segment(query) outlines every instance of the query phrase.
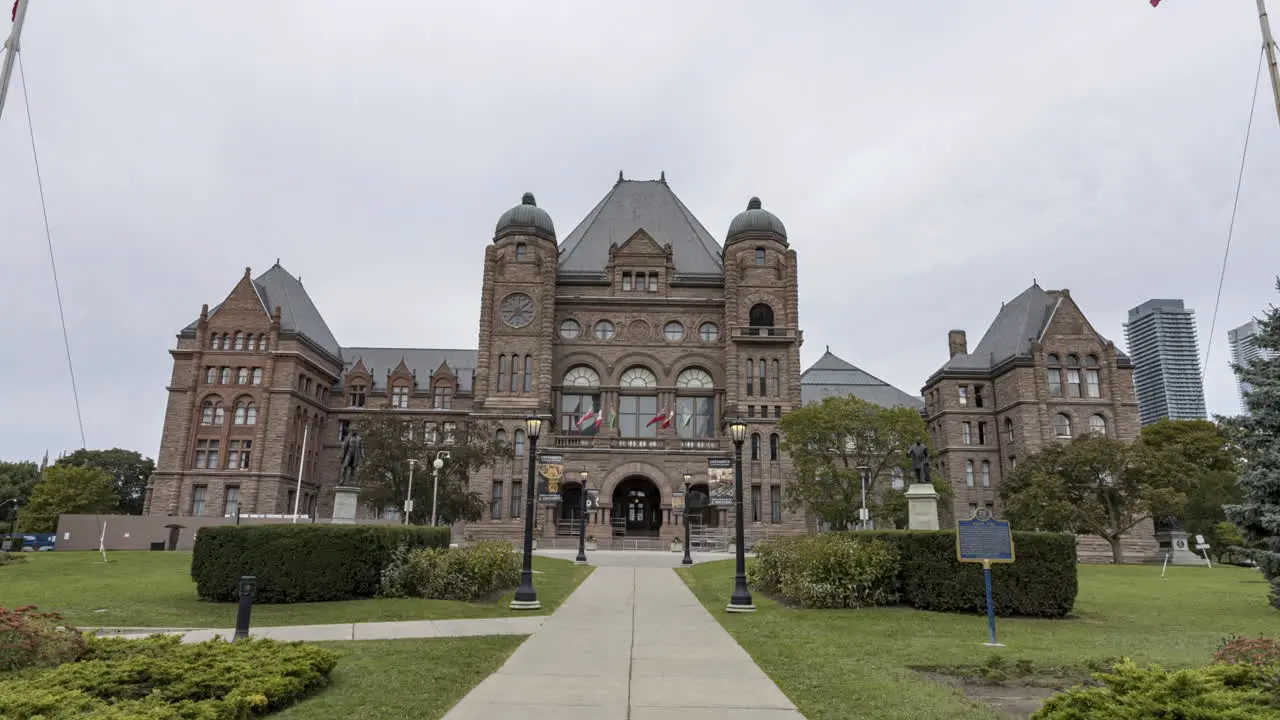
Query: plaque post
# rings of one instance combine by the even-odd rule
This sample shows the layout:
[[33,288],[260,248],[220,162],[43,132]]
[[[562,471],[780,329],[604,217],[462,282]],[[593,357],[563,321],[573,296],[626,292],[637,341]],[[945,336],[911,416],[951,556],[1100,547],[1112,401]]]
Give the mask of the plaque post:
[[997,641],[993,592],[992,565],[998,563],[1015,563],[1015,555],[1010,524],[993,518],[991,511],[985,508],[975,509],[972,519],[957,521],[956,543],[957,559],[960,563],[981,563],[983,570],[989,641],[983,644],[988,647],[1005,647]]
[[989,642],[984,644],[989,647],[1004,647],[1004,645],[997,642],[993,596],[992,573],[992,566],[990,560],[984,560],[982,564],[983,568],[989,636]]

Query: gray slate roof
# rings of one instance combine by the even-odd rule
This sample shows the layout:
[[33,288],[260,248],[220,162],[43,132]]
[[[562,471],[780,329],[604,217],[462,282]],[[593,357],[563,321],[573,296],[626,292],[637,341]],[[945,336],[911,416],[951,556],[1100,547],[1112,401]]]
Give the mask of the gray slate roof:
[[821,402],[823,398],[830,396],[853,396],[885,408],[904,407],[918,409],[924,406],[923,400],[898,389],[864,371],[831,353],[828,347],[824,355],[801,375],[801,403]]
[[395,369],[403,358],[408,368],[415,373],[420,387],[426,387],[431,376],[445,361],[458,377],[458,391],[471,392],[472,380],[477,358],[477,350],[467,349],[389,348],[359,347],[342,348],[342,356],[344,360],[344,373],[352,368],[358,360],[363,360],[372,377],[372,390],[386,390],[387,371]]
[[722,251],[720,245],[671,190],[665,180],[637,181],[620,179],[609,192],[562,242],[559,255],[559,270],[563,272],[598,273],[605,271],[609,258],[609,245],[616,242],[620,246],[641,228],[661,246],[669,243],[672,247],[676,273],[696,275],[723,275]]
[[[284,269],[278,262],[253,281],[265,311],[270,316],[278,305],[281,309],[281,332],[296,332],[304,336],[338,359],[342,358],[342,351],[337,341],[299,280]],[[198,320],[185,327],[184,332],[195,332]],[[211,317],[218,311],[220,304],[210,311]]]

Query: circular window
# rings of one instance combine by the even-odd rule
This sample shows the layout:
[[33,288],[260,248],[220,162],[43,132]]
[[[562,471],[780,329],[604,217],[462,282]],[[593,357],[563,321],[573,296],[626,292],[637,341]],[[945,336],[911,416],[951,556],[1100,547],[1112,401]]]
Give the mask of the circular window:
[[605,320],[599,320],[594,327],[594,334],[597,339],[604,340],[608,340],[613,338],[615,334],[615,326],[611,321]]
[[523,293],[514,293],[504,298],[500,308],[502,320],[509,326],[519,328],[527,326],[532,320],[534,316],[534,303],[531,297]]
[[699,327],[699,335],[702,340],[706,342],[713,342],[719,339],[719,328],[715,323],[709,322],[704,322]]
[[582,329],[580,324],[576,320],[570,319],[565,319],[560,325],[559,330],[561,337],[567,339],[577,339],[581,334]]
[[664,324],[663,332],[665,339],[673,342],[682,340],[685,334],[684,326],[678,321],[671,321]]

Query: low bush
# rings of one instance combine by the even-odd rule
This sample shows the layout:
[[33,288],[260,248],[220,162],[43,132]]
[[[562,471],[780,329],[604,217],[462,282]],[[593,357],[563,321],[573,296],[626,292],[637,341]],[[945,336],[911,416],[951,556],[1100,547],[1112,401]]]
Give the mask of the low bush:
[[451,531],[444,527],[339,525],[306,525],[269,525],[209,527],[200,529],[194,546],[191,573],[200,597],[215,601],[235,601],[240,576],[255,576],[257,584],[254,599],[260,603],[291,603],[346,600],[377,595],[383,569],[389,564],[393,552],[400,546],[412,548],[448,547]]
[[1215,662],[1226,664],[1247,664],[1259,666],[1275,665],[1280,667],[1280,645],[1274,640],[1266,637],[1246,638],[1233,635],[1223,639],[1213,657]]
[[[984,573],[979,564],[958,562],[953,531],[864,531],[853,533],[824,533],[814,545],[805,545],[807,538],[787,538],[758,543],[755,582],[764,589],[781,588],[779,576],[791,562],[814,562],[814,553],[823,548],[837,553],[844,552],[839,537],[852,537],[863,542],[879,541],[891,548],[898,559],[893,591],[905,603],[919,609],[940,612],[986,612]],[[1016,554],[1016,563],[996,565],[993,569],[993,600],[996,614],[1004,616],[1061,617],[1071,612],[1078,589],[1074,535],[1050,533],[1014,532],[1013,536]],[[804,556],[790,556],[778,562],[769,560],[771,553],[791,552],[783,549],[797,543],[808,550]],[[774,590],[795,603],[800,601],[779,590]]]
[[0,551],[0,566],[1,566],[25,563],[28,559],[23,555],[16,552],[12,552]]
[[1275,669],[1246,664],[1216,664],[1205,667],[1169,672],[1156,667],[1141,668],[1127,661],[1093,677],[1100,685],[1074,688],[1050,698],[1031,720],[1147,720],[1151,718],[1198,718],[1218,720],[1280,720],[1280,705],[1276,704]]
[[879,540],[865,539],[848,534],[830,534],[796,537],[758,543],[755,549],[757,558],[748,572],[751,582],[767,592],[773,593],[801,607],[812,608],[848,608],[892,604],[898,601],[897,581],[899,557],[895,548]]
[[244,640],[231,643],[220,640],[184,645],[177,636],[154,636],[143,641],[89,637],[87,654],[80,660],[49,669],[26,673],[0,685],[0,720],[244,720],[280,710],[326,685],[338,658],[337,653],[312,645],[264,640]]
[[33,606],[25,606],[10,610],[0,606],[0,672],[8,672],[27,668],[51,666],[74,660],[82,656],[86,650],[86,642],[82,633],[77,629],[65,623],[57,613],[41,613]]
[[470,601],[518,586],[521,570],[521,556],[514,551],[510,543],[502,541],[484,541],[459,548],[412,548],[402,546],[394,551],[391,560],[382,573],[381,594],[386,597],[411,597],[448,600]]

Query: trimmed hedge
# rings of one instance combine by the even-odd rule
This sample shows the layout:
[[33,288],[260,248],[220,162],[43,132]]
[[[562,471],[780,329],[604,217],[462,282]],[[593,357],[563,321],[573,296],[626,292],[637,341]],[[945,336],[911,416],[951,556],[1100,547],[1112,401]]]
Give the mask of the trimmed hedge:
[[[831,535],[847,535],[864,540],[879,540],[896,549],[899,557],[897,587],[902,602],[918,609],[941,612],[986,612],[983,572],[980,564],[959,562],[956,557],[955,531],[861,531],[849,533],[827,533]],[[1069,534],[1013,532],[1017,562],[993,566],[993,598],[996,614],[1004,616],[1061,617],[1071,613],[1078,590],[1075,537]]]
[[402,545],[411,548],[448,547],[451,529],[444,527],[388,526],[310,524],[306,525],[271,525],[207,527],[200,530],[194,546],[191,573],[200,597],[207,600],[229,602],[238,600],[238,587],[240,576],[256,576],[255,603],[289,603],[335,601],[372,597],[378,593],[382,570],[390,563],[393,552]]
[[861,539],[846,533],[826,534],[789,538],[782,542],[763,542],[756,545],[756,562],[749,566],[749,581],[767,592],[775,593],[804,608],[854,608],[867,606],[896,604],[898,600],[899,553],[895,546],[877,540]]
[[327,685],[339,654],[315,645],[260,639],[228,642],[218,639],[202,643],[182,643],[180,637],[156,635],[142,640],[87,637],[87,652],[77,661],[22,673],[0,682],[0,720],[246,720],[275,712],[299,701]]

